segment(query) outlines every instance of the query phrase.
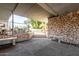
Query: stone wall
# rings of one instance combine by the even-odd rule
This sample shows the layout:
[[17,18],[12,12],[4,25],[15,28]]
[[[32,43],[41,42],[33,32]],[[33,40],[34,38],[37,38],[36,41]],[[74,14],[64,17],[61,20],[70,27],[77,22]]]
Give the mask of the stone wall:
[[49,18],[48,21],[48,35],[51,36],[56,37],[54,36],[58,37],[62,37],[64,39],[60,39],[66,42],[72,43],[79,44],[79,12],[74,12],[72,13],[71,11],[71,13],[61,16]]

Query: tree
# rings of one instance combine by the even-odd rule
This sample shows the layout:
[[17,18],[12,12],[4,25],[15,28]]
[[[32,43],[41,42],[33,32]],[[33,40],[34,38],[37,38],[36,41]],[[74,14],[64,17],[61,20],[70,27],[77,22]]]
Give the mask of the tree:
[[43,23],[40,21],[31,19],[31,24],[34,29],[41,29],[40,25]]

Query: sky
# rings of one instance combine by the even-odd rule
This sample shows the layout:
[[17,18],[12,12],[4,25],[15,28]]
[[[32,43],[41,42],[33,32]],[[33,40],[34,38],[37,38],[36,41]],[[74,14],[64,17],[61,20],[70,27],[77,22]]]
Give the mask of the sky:
[[[27,20],[28,20],[28,18],[16,15],[14,15],[14,23],[15,21],[14,26],[25,26],[24,21]],[[11,26],[12,18],[10,15],[9,22],[8,21],[9,25],[10,26]],[[15,24],[18,23],[20,24]]]
[[[14,22],[19,23],[24,23],[25,19],[26,20],[28,19],[26,17],[18,16],[19,15],[14,15]],[[9,21],[13,21],[12,20],[10,15]]]

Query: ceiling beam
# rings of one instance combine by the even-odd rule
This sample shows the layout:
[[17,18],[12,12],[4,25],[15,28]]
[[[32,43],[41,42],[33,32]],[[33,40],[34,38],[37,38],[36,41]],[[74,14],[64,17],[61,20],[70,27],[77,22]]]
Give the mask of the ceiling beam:
[[39,5],[44,9],[55,16],[57,16],[57,14],[55,10],[51,8],[50,9],[50,5],[49,7],[46,3],[38,3],[38,5]]
[[12,10],[9,9],[5,7],[1,7],[1,9],[8,10],[6,11],[14,12],[18,5],[18,3],[16,3]]
[[13,13],[15,11],[18,5],[18,3],[16,3],[12,11]]

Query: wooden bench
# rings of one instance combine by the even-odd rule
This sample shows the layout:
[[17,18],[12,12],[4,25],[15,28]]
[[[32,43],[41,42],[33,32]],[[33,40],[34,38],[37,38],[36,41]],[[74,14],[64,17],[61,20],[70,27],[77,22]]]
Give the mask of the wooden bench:
[[0,39],[0,41],[1,41],[5,40],[4,41],[8,40],[12,40],[12,45],[15,45],[16,44],[15,39],[16,41],[17,37],[10,37],[8,38],[4,38]]

